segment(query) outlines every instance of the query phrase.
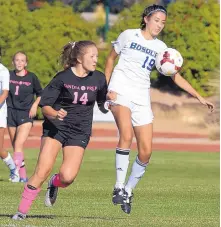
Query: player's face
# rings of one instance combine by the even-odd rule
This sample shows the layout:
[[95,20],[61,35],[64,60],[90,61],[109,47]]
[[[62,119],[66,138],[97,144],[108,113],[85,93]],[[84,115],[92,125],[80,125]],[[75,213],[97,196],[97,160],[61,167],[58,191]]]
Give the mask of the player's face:
[[154,37],[158,36],[159,34],[163,29],[165,25],[166,21],[166,17],[165,13],[161,12],[157,12],[155,13],[148,18],[145,18],[145,21],[147,25],[146,26],[146,30],[148,30],[151,36]]
[[87,71],[94,71],[96,68],[97,63],[98,59],[98,51],[96,47],[94,46],[89,46],[86,50],[85,54],[82,56],[81,61],[82,67]]
[[85,54],[79,59],[79,61],[84,69],[89,72],[94,71],[96,69],[98,56],[98,52],[97,47],[93,46],[90,46],[85,50]]
[[27,65],[27,60],[26,55],[25,55],[21,53],[17,53],[14,58],[13,60],[13,64],[15,68],[16,71],[19,72],[23,70],[24,70]]

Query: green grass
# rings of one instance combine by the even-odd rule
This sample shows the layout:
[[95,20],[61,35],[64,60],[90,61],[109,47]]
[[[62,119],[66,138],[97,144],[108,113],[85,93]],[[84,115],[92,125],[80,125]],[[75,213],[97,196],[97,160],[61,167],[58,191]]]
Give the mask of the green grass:
[[[14,214],[18,206],[23,188],[23,184],[19,183],[15,184],[8,182],[8,172],[6,167],[2,163],[0,166],[0,206],[1,210],[0,215],[0,226],[24,226],[28,227],[39,226],[58,226],[67,227],[71,226],[84,227],[101,227],[105,226],[110,227],[126,227],[131,226],[140,227],[151,226],[164,227],[211,227],[220,226],[219,221],[220,208],[219,197],[219,153],[170,152],[154,152],[148,170],[142,179],[134,192],[135,195],[132,206],[132,212],[129,216],[122,212],[119,206],[112,205],[111,200],[112,189],[115,182],[114,157],[114,152],[106,151],[87,151],[79,174],[74,184],[66,189],[60,189],[58,199],[53,208],[48,208],[44,206],[44,196],[46,189],[45,183],[39,197],[34,203],[27,219],[20,222],[11,221],[10,216]],[[28,174],[31,175],[35,166],[38,150],[26,150]],[[62,159],[61,154],[57,160],[56,165],[53,172],[57,172]],[[131,164],[137,153],[131,152]]]

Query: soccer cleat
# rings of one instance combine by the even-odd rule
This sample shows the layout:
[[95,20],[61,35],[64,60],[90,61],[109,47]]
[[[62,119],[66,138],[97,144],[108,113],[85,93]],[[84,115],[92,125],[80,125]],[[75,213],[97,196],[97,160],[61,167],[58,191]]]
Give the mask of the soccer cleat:
[[20,181],[19,173],[17,169],[12,169],[14,170],[10,170],[10,176],[9,180],[14,183],[16,183]]
[[48,183],[48,187],[47,190],[45,197],[45,204],[48,208],[49,207],[53,206],[56,200],[58,191],[58,187],[55,187],[52,183],[53,180],[55,176],[54,174],[50,179]]
[[26,217],[26,215],[19,212],[18,212],[11,218],[14,220],[24,220]]
[[114,188],[113,193],[112,201],[114,205],[121,204],[123,204],[123,199],[124,199],[123,197],[124,193],[124,189],[120,188]]
[[130,197],[126,191],[124,191],[123,200],[123,205],[122,203],[121,208],[125,213],[130,214],[131,210],[131,205],[133,196],[133,192]]

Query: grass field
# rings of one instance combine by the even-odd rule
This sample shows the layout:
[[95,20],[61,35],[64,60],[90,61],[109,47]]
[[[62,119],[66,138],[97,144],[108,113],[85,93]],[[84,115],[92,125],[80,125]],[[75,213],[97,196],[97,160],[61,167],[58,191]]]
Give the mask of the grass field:
[[[3,163],[0,166],[0,226],[24,226],[28,227],[39,226],[57,226],[68,227],[72,226],[81,227],[106,227],[126,227],[130,226],[141,227],[150,227],[154,226],[163,227],[211,227],[220,226],[219,221],[220,208],[219,191],[219,153],[170,152],[154,152],[148,170],[134,192],[135,195],[132,206],[132,213],[129,215],[123,213],[119,206],[112,205],[111,200],[112,191],[115,179],[114,160],[114,152],[106,151],[87,151],[84,160],[80,173],[75,183],[66,189],[60,189],[57,202],[53,208],[48,208],[44,206],[44,195],[47,187],[45,183],[39,197],[34,203],[27,219],[20,222],[13,221],[9,218],[16,212],[23,188],[23,184],[19,183],[15,184],[8,182],[8,172]],[[38,150],[26,150],[28,174],[32,173],[35,166]],[[62,158],[60,154],[53,172],[58,170]],[[131,152],[131,164],[137,153]]]

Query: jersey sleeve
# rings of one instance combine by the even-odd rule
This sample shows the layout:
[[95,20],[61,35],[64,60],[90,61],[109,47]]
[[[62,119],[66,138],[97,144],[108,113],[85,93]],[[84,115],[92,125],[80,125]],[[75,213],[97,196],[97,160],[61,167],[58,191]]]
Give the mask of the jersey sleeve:
[[42,88],[39,80],[37,76],[35,75],[34,74],[34,79],[33,84],[34,92],[38,98],[39,97],[42,95]]
[[97,95],[97,102],[99,110],[103,113],[107,113],[109,111],[103,106],[105,105],[107,90],[107,83],[104,75],[103,75],[100,81],[100,84],[99,89]]
[[39,105],[40,107],[47,106],[53,106],[57,99],[60,94],[61,90],[63,87],[63,81],[58,78],[59,77],[54,77],[51,81],[44,89],[42,93],[41,99]]
[[113,41],[111,42],[113,47],[114,47],[115,52],[118,54],[120,54],[121,50],[122,50],[127,42],[127,41],[129,37],[129,30],[126,30],[120,34],[116,41]]
[[2,86],[2,90],[9,90],[9,83],[10,75],[8,69],[4,68],[6,69],[2,72],[1,72],[3,75]]

